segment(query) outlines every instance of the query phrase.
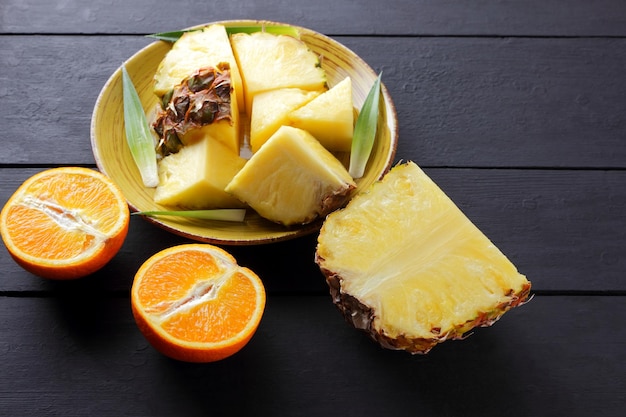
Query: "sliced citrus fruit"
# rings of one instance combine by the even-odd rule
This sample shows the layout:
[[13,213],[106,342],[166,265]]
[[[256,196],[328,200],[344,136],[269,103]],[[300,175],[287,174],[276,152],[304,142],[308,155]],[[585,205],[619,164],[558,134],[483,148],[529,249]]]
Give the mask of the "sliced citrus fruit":
[[249,269],[238,265],[234,257],[222,249],[209,244],[184,244],[162,250],[145,261],[136,274],[132,285],[131,298],[132,311],[139,328],[146,338],[158,351],[174,359],[189,362],[212,362],[231,356],[243,348],[250,340],[258,327],[264,311],[266,298],[264,286],[259,277]]
[[0,213],[0,233],[9,253],[17,263],[30,272],[39,276],[52,279],[72,279],[89,275],[102,267],[114,257],[122,246],[128,231],[129,211],[125,198],[117,186],[105,175],[92,169],[79,167],[64,167],[45,170],[27,179],[8,200]]

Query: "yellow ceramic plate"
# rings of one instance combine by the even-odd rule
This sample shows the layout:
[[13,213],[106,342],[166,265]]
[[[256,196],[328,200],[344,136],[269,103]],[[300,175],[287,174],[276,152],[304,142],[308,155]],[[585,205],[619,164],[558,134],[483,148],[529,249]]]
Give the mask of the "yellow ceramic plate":
[[[144,187],[127,145],[124,128],[122,81],[120,67],[111,76],[101,91],[94,108],[91,126],[91,143],[97,167],[112,179],[122,190],[133,211],[168,210],[153,201],[154,189]],[[293,238],[318,231],[322,221],[298,227],[285,227],[265,220],[249,209],[243,223],[213,221],[171,217],[145,217],[149,221],[171,232],[197,241],[233,245],[245,245],[269,243]],[[305,28],[296,27],[300,32],[301,38],[311,49],[322,57],[321,61],[331,87],[349,75],[352,79],[354,104],[357,109],[361,107],[378,74],[353,52],[334,40],[321,34]],[[395,155],[398,133],[395,108],[387,90],[383,84],[382,95],[384,102],[379,115],[378,131],[373,150],[364,176],[357,181],[356,193],[376,181],[390,168]],[[169,42],[157,41],[139,51],[124,63],[142,101],[145,110],[148,114],[156,109],[157,99],[152,91],[154,74],[159,64],[171,46]],[[243,20],[214,22],[229,26],[274,25],[286,25],[278,22]],[[347,166],[350,155],[337,155]]]

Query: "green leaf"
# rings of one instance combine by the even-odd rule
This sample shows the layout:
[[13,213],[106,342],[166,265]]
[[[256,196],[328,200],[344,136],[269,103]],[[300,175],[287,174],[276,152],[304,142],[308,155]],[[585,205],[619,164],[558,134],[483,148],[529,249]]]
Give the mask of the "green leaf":
[[250,26],[238,26],[226,27],[227,34],[231,35],[235,33],[253,33],[261,31],[277,35],[284,35],[291,36],[298,39],[300,38],[300,34],[299,30],[292,26],[280,25],[252,25]]
[[157,167],[157,161],[154,140],[150,131],[149,125],[139,97],[126,68],[122,65],[123,95],[124,120],[127,142],[133,158],[140,172],[143,182],[146,187],[156,187],[159,182]]
[[188,30],[184,31],[178,31],[164,32],[146,35],[146,37],[152,38],[169,42],[174,42],[178,40],[183,34],[190,31],[191,30]]
[[245,209],[215,209],[211,210],[192,210],[170,211],[142,211],[131,213],[134,215],[143,215],[151,217],[158,216],[171,216],[186,217],[207,220],[215,220],[226,221],[241,222],[244,220],[246,211]]
[[362,177],[371,153],[376,135],[378,120],[380,92],[380,88],[382,73],[381,72],[371,88],[359,114],[355,126],[352,143],[350,158],[349,172],[352,177],[356,179]]
[[[278,35],[287,35],[299,39],[300,37],[300,32],[295,28],[291,26],[281,25],[251,25],[247,26],[229,26],[225,27],[227,34],[231,35],[235,33],[253,33],[262,31]],[[185,33],[200,30],[203,28],[191,29],[178,31],[164,32],[147,35],[148,37],[169,42],[175,42]]]

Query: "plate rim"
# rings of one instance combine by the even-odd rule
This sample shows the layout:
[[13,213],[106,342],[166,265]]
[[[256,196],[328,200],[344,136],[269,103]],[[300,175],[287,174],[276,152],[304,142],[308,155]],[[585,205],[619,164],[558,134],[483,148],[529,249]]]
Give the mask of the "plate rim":
[[[307,224],[291,227],[287,227],[276,235],[262,238],[226,238],[213,236],[209,233],[202,235],[182,230],[157,217],[139,215],[142,219],[170,233],[195,241],[206,243],[234,246],[247,246],[276,243],[312,234],[319,231],[324,221],[323,217]],[[106,170],[102,161],[103,157],[96,143],[97,116],[99,112],[106,93],[117,80],[121,77],[122,67],[135,60],[139,56],[159,47],[164,41],[157,39],[136,51],[119,65],[108,78],[101,89],[97,97],[92,111],[90,125],[90,143],[97,169],[113,179]],[[351,59],[358,60],[361,66],[374,78],[378,75],[369,64],[351,49],[327,35],[305,27],[271,20],[234,19],[232,20],[219,20],[191,26],[181,30],[188,30],[216,24],[232,27],[239,25],[280,25],[293,27],[303,33],[323,38],[327,42],[343,50],[350,55]],[[394,163],[399,137],[399,131],[396,107],[383,80],[381,84],[381,91],[386,114],[386,125],[389,129],[389,150],[385,156],[386,162],[379,175],[373,182],[381,179]],[[125,196],[132,213],[139,211],[136,205]],[[208,226],[207,231],[212,230]]]

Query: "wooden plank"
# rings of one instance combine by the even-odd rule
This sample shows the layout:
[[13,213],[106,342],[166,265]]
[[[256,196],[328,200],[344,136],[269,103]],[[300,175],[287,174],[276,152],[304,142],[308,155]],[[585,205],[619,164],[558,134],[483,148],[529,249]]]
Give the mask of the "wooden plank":
[[[622,132],[626,131],[626,79],[622,76],[626,63],[626,39],[573,39],[397,38],[339,37],[340,41],[359,54],[376,70],[384,72],[383,79],[396,104],[400,130],[397,159],[414,159],[425,166],[484,167],[557,167],[626,168],[626,144]],[[126,59],[149,42],[146,38],[131,36],[52,36],[10,36],[0,43],[0,126],[4,127],[0,164],[94,164],[89,138],[91,113],[100,90],[114,70]],[[36,88],[24,88],[20,79],[27,70],[31,80],[38,80]]]
[[109,415],[254,415],[324,416],[333,415],[411,415],[418,409],[420,416],[501,416],[504,409],[509,416],[565,415],[574,417],[595,415],[621,417],[625,406],[626,376],[626,301],[624,297],[581,296],[538,296],[529,303],[510,312],[490,329],[478,329],[467,340],[446,342],[424,357],[381,349],[363,335],[346,324],[327,297],[270,297],[261,326],[249,345],[233,357],[213,364],[187,364],[166,359],[148,345],[134,324],[127,298],[76,297],[59,294],[54,298],[0,298],[0,407],[6,415],[104,416]]
[[54,2],[39,0],[4,0],[0,6],[2,21],[1,31],[5,33],[127,33],[144,34],[178,29],[211,21],[246,18],[275,20],[308,27],[322,32],[335,34],[430,35],[613,36],[624,36],[625,30],[626,11],[620,0],[606,0],[591,2],[582,0],[563,2],[556,0],[468,2],[461,0],[443,2],[436,0],[403,0],[344,2],[321,0],[314,2],[298,0],[286,4],[279,1],[231,1],[222,3],[185,1],[171,2],[166,1],[140,0],[129,3],[122,0],[93,1],[88,4],[77,0]]
[[364,45],[350,38],[345,43],[381,72],[397,107],[400,131],[398,156],[405,159],[413,158],[425,166],[538,167],[624,167],[626,162],[626,144],[623,133],[626,129],[626,82],[621,75],[626,65],[626,40],[572,39],[537,39],[433,38],[416,40],[388,39],[373,40]]
[[[516,265],[533,283],[535,291],[626,291],[624,282],[626,234],[622,226],[626,221],[626,171],[438,169],[428,168],[427,172],[440,186]],[[72,288],[76,291],[128,291],[135,272],[143,261],[158,250],[187,241],[163,231],[138,218],[133,218],[128,238],[120,253],[107,267],[81,283],[48,283],[20,270],[4,250],[0,252],[0,270],[4,278],[0,281],[0,291],[48,291],[58,288]],[[240,263],[253,269],[264,279],[271,293],[327,293],[327,286],[313,261],[316,241],[316,235],[276,244],[251,247],[228,247]],[[0,169],[0,206],[21,183],[38,169]]]
[[[98,94],[112,73],[130,56],[149,42],[140,37],[106,38],[72,37],[36,37],[5,37],[0,45],[0,123],[6,133],[2,140],[3,147],[0,158],[0,163],[19,164],[94,164],[90,143],[90,119]],[[32,83],[28,89],[23,86],[25,71]]]

